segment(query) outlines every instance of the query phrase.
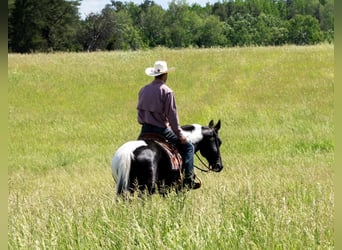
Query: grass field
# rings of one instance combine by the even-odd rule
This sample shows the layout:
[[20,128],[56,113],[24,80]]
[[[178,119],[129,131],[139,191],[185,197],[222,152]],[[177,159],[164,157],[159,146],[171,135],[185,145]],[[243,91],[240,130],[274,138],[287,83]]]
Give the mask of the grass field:
[[[8,54],[9,150],[8,187],[8,249],[334,249],[333,215],[334,211],[333,172],[334,148],[333,136],[334,92],[334,47],[329,44],[309,47],[292,46],[259,48],[195,49],[172,50],[160,48],[153,50],[134,52],[65,53],[24,55]],[[202,189],[163,198],[157,195],[127,202],[116,200],[110,166],[112,155],[122,143],[136,138],[140,129],[136,121],[136,104],[138,90],[152,79],[144,75],[144,70],[159,59],[167,60],[170,66],[176,66],[176,71],[169,74],[168,83],[175,92],[181,124],[199,123],[205,125],[212,119],[222,121],[220,136],[223,142],[221,151],[225,168],[221,173],[197,173],[203,181]]]

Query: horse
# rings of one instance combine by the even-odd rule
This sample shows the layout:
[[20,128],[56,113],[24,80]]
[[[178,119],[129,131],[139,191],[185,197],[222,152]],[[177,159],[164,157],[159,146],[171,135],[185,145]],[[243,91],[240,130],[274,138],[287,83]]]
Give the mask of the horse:
[[[181,179],[178,172],[172,169],[169,156],[155,140],[138,140],[132,141],[128,141],[118,148],[112,159],[112,175],[116,183],[116,191],[117,195],[121,195],[125,193],[133,193],[137,190],[142,192],[146,191],[150,194],[163,190],[170,190],[171,187],[180,187]],[[195,153],[199,151],[202,156],[208,161],[208,171],[220,172],[223,168],[220,152],[221,140],[218,135],[221,125],[220,119],[216,124],[211,120],[208,126],[204,126],[196,124],[182,126],[183,133],[194,146]]]

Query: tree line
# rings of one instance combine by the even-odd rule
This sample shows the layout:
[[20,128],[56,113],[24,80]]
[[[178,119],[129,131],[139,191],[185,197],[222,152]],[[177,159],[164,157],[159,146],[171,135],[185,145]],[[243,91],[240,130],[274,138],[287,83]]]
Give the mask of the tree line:
[[334,0],[225,0],[203,6],[196,4],[189,5],[185,0],[172,0],[166,10],[153,1],[147,0],[138,5],[131,2],[112,1],[104,7],[100,13],[91,13],[82,19],[79,12],[80,0],[8,0],[9,11],[8,20],[8,52],[28,53],[33,52],[64,51],[128,50],[135,50],[163,46],[171,48],[202,47],[265,46],[275,46],[287,44],[308,45],[324,42],[332,43],[334,38]]

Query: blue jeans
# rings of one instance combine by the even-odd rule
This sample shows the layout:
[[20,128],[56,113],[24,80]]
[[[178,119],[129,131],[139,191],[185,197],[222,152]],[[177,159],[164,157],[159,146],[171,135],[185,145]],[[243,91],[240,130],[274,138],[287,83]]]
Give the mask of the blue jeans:
[[192,143],[188,142],[182,144],[174,132],[169,128],[161,128],[153,125],[147,124],[143,124],[141,130],[141,134],[148,133],[156,133],[161,135],[166,138],[169,142],[175,145],[178,149],[180,154],[181,154],[183,161],[182,167],[184,171],[185,178],[193,178],[194,172],[194,147]]

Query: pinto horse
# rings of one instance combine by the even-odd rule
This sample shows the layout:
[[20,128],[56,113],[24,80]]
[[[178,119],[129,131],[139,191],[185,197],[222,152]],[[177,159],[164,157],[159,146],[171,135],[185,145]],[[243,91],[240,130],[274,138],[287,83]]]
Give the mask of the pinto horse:
[[[180,186],[180,181],[177,177],[177,173],[172,169],[169,157],[161,147],[154,140],[138,140],[127,142],[120,147],[113,156],[112,163],[112,175],[116,183],[116,191],[118,195],[128,192],[132,193],[136,190],[142,191],[147,190],[149,194],[153,194],[157,190],[166,190],[173,186]],[[223,168],[220,152],[221,141],[218,135],[221,124],[220,120],[216,125],[211,120],[208,126],[202,126],[197,124],[182,126],[183,133],[194,146],[195,152],[200,151],[201,155],[208,161],[209,166],[209,170],[216,172],[220,172]]]

